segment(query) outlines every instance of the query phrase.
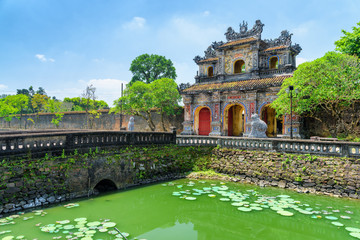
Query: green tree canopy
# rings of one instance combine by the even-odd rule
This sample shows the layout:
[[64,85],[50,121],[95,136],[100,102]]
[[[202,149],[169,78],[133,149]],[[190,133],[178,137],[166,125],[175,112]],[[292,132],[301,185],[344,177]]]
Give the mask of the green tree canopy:
[[175,81],[172,79],[167,78],[164,78],[156,80],[150,84],[154,100],[153,99],[154,106],[158,111],[161,116],[161,124],[164,132],[165,131],[166,131],[164,120],[164,115],[167,114],[165,115],[175,114],[175,109],[176,109],[181,98],[181,97],[177,89],[177,85]]
[[274,107],[279,115],[282,114],[290,113],[290,103],[289,94],[285,91],[291,85],[300,92],[294,97],[293,106],[293,111],[298,114],[312,117],[317,119],[324,123],[333,137],[335,137],[340,133],[349,134],[356,126],[359,123],[360,115],[356,113],[356,106],[359,105],[360,97],[360,63],[358,57],[334,52],[327,52],[324,57],[312,61],[301,64],[295,72],[293,77],[287,79],[283,82],[282,87],[278,94],[279,97],[272,103],[272,107]]
[[164,79],[159,79],[149,84],[139,81],[137,81],[127,87],[124,92],[124,96],[115,101],[114,102],[115,108],[112,109],[112,112],[119,112],[122,110],[125,114],[139,116],[143,118],[147,122],[149,127],[152,131],[156,131],[156,126],[153,121],[151,113],[154,110],[158,111],[162,116],[162,126],[165,131],[165,126],[163,120],[163,114],[170,114],[174,113],[174,109],[178,106],[178,102],[180,98],[180,96],[177,90],[177,86],[174,80],[166,78],[162,78]]
[[336,47],[336,51],[337,50],[343,53],[351,55],[356,55],[360,58],[360,22],[356,24],[359,27],[353,27],[353,32],[348,32],[344,30],[342,30],[343,35],[339,40],[335,42]]
[[[2,117],[7,121],[11,121],[13,117],[21,118],[21,115],[23,111],[27,109],[29,100],[28,96],[22,94],[18,94],[16,95],[9,95],[6,97],[2,99],[0,99],[0,117]],[[20,114],[20,117],[17,115]]]
[[97,110],[101,109],[108,108],[108,104],[105,101],[101,100],[95,100],[89,99],[89,103],[86,98],[75,97],[73,98],[66,97],[63,102],[66,103],[72,103],[71,111],[85,111],[86,107],[89,110]]
[[131,64],[130,71],[134,74],[129,84],[132,84],[137,81],[141,81],[146,83],[150,83],[158,79],[163,78],[167,78],[176,79],[177,75],[176,76],[176,71],[171,60],[167,59],[163,56],[152,54],[151,55],[147,54],[142,54],[134,59]]

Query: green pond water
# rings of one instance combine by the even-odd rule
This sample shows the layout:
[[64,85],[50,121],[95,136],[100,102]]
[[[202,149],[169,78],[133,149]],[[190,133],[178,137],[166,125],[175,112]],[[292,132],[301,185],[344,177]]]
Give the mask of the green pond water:
[[100,196],[95,198],[78,201],[74,204],[65,203],[61,206],[53,207],[1,219],[0,224],[0,239],[36,239],[40,240],[51,239],[121,239],[120,235],[114,230],[114,224],[128,239],[167,240],[224,239],[228,240],[249,239],[289,240],[336,239],[360,239],[360,201],[302,194],[298,194],[292,191],[270,188],[260,188],[249,185],[243,185],[232,183],[222,183],[218,181],[192,181],[183,179],[175,181],[122,191]]

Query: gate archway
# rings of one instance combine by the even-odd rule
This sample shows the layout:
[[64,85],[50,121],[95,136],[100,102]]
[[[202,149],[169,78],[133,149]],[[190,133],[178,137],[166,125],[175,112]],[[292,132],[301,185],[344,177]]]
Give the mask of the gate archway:
[[270,105],[271,104],[267,104],[261,108],[261,112],[260,117],[267,125],[267,129],[266,134],[268,137],[276,137],[277,135],[277,122],[275,109],[271,108]]
[[195,110],[194,129],[197,135],[208,135],[211,131],[211,112],[210,108],[203,106],[204,107],[199,107]]
[[224,130],[225,135],[230,136],[242,136],[244,132],[245,120],[246,122],[245,115],[245,107],[240,104],[233,104],[226,106],[226,107],[224,111],[224,120],[223,124]]

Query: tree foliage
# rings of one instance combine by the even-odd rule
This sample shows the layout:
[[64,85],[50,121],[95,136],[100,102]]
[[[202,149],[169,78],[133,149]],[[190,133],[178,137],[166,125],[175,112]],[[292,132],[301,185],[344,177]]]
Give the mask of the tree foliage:
[[327,52],[324,57],[312,61],[301,64],[295,72],[293,77],[285,80],[278,94],[279,97],[272,103],[272,107],[274,107],[279,115],[282,114],[290,113],[290,102],[289,95],[286,91],[290,85],[299,90],[298,94],[294,96],[293,105],[293,111],[298,114],[313,117],[324,123],[333,137],[341,133],[347,135],[355,129],[360,120],[360,114],[357,113],[357,107],[360,101],[360,63],[358,57],[334,52]]
[[167,78],[176,79],[177,75],[176,76],[176,71],[171,60],[167,59],[163,56],[152,54],[151,55],[147,54],[142,54],[134,59],[131,64],[130,71],[134,74],[129,84],[132,84],[137,81],[141,81],[146,83],[150,83],[158,79],[163,78]]
[[153,121],[151,114],[151,112],[155,110],[159,112],[162,116],[162,126],[165,131],[165,125],[163,121],[163,114],[173,114],[175,109],[178,105],[178,101],[180,100],[180,96],[177,90],[177,86],[174,80],[166,78],[162,78],[164,79],[159,79],[149,84],[142,82],[138,81],[127,87],[124,92],[124,96],[115,101],[114,102],[115,108],[112,109],[112,112],[120,112],[121,110],[126,114],[138,116],[142,117],[148,124],[149,128],[153,131],[156,131],[156,126]]
[[174,80],[166,78],[162,78],[162,79],[155,80],[151,85],[151,90],[153,95],[154,101],[153,99],[154,106],[157,110],[161,116],[161,124],[164,132],[165,131],[166,131],[164,120],[164,115],[168,115],[175,114],[175,110],[181,98],[177,88],[177,85]]
[[342,30],[343,35],[339,40],[335,42],[336,48],[336,50],[341,51],[339,52],[351,55],[356,55],[360,58],[360,22],[356,24],[359,27],[353,27],[353,32],[348,32],[344,30]]
[[90,99],[89,102],[85,98],[75,97],[72,98],[66,97],[63,102],[66,103],[71,103],[72,105],[70,111],[85,111],[86,107],[89,111],[94,110],[98,110],[106,108],[108,108],[108,104],[105,101],[101,100],[95,100]]

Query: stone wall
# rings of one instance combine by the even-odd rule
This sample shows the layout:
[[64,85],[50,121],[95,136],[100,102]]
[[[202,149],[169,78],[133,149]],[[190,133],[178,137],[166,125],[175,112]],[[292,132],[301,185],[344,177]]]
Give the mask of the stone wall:
[[222,149],[214,148],[211,159],[207,167],[217,172],[231,175],[235,181],[257,184],[262,187],[270,186],[297,190],[298,192],[311,193],[318,193],[336,196],[356,198],[360,199],[360,159],[328,157],[319,157],[312,155],[298,155],[270,152],[261,152],[231,149]]
[[184,173],[191,170],[197,157],[204,155],[209,155],[209,148],[180,147],[173,145],[166,146],[142,146],[136,147],[130,146],[113,149],[93,149],[85,153],[80,153],[76,151],[72,154],[65,155],[65,151],[61,156],[51,156],[47,155],[43,158],[33,159],[25,158],[0,160],[0,216],[15,211],[19,211],[38,206],[43,206],[76,198],[91,196],[104,189],[121,189],[141,184],[184,177]]
[[[100,117],[92,119],[86,112],[64,112],[64,116],[57,129],[84,129],[107,130],[120,130],[120,115],[113,113],[109,114],[109,110],[100,110]],[[57,128],[51,121],[56,115],[49,113],[41,113],[39,114],[27,114],[22,116],[21,120],[17,118],[13,118],[9,123],[2,118],[0,118],[0,129],[55,129]],[[175,126],[180,133],[182,131],[183,113],[183,109],[179,108],[176,115],[165,116],[165,124],[168,131],[170,131],[170,127]],[[142,118],[138,116],[134,116],[135,120],[135,131],[151,131],[146,121]],[[155,112],[152,113],[153,122],[155,123],[157,131],[162,131],[160,115]],[[127,127],[130,116],[128,115],[122,115],[122,127]]]

